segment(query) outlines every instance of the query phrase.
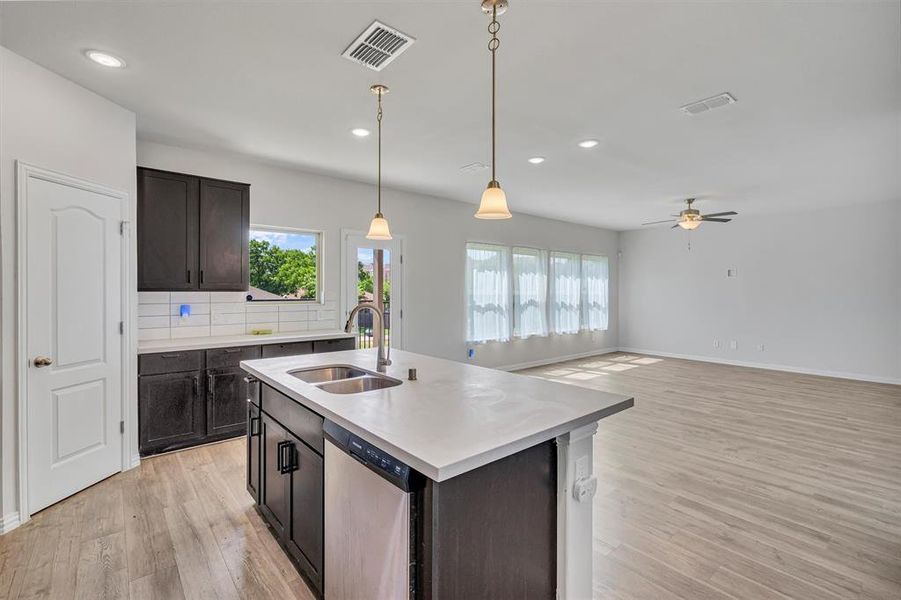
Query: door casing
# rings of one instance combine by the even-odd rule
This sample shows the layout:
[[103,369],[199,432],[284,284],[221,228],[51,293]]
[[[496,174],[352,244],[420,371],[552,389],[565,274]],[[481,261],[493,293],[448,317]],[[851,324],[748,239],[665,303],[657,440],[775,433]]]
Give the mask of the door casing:
[[[17,472],[19,525],[30,520],[30,510],[28,506],[27,405],[28,392],[27,381],[28,356],[27,351],[27,262],[26,249],[28,180],[34,178],[115,198],[120,202],[122,216],[129,214],[129,194],[106,186],[16,160],[17,246],[17,266],[16,277],[17,299],[16,309],[17,323],[16,367],[17,407]],[[126,424],[121,447],[121,471],[128,469],[132,463],[129,454],[128,432],[133,431],[131,424],[132,413],[129,409],[130,348],[131,344],[129,323],[131,315],[128,293],[131,271],[129,228],[127,219],[123,219],[121,228],[122,244],[120,307],[124,328],[120,337],[121,369],[121,418]]]

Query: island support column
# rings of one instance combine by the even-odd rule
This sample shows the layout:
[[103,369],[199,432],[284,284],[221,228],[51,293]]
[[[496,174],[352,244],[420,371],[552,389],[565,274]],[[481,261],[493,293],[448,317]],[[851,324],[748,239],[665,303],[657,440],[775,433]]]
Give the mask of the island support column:
[[593,578],[593,530],[592,501],[597,489],[597,480],[593,474],[593,439],[598,427],[597,423],[592,423],[557,437],[557,474],[558,478],[557,505],[557,600],[586,600],[592,598]]

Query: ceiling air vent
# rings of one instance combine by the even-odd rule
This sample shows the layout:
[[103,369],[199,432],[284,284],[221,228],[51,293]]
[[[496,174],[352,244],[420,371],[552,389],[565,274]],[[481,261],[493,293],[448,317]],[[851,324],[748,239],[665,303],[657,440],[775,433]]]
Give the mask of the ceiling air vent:
[[415,42],[415,39],[401,32],[378,21],[374,21],[364,32],[349,45],[342,55],[346,58],[376,71],[380,71]]
[[689,115],[694,115],[731,104],[737,101],[730,93],[723,93],[718,95],[682,106],[680,110]]

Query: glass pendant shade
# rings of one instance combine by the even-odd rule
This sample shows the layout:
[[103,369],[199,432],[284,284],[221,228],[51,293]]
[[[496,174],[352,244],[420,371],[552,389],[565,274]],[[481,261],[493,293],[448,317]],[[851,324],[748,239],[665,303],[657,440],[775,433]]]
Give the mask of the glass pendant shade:
[[678,225],[682,228],[686,230],[693,230],[697,228],[701,225],[701,220],[691,220],[687,219],[679,222]]
[[507,205],[506,196],[504,192],[497,181],[491,181],[482,196],[480,206],[474,217],[481,219],[508,219],[512,217]]
[[366,238],[372,240],[391,240],[392,238],[387,221],[381,213],[377,213],[372,220]]

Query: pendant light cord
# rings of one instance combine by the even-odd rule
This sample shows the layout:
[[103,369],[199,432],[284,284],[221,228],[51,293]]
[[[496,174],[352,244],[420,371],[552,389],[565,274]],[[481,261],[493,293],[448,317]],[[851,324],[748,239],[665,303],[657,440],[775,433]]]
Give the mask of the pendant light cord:
[[378,207],[377,211],[380,216],[381,214],[381,138],[382,112],[382,92],[380,89],[377,94],[378,100],[377,122],[378,126],[378,164],[377,187]]
[[491,92],[491,131],[492,138],[491,142],[492,146],[492,182],[496,181],[496,107],[496,54],[499,44],[499,39],[496,37],[501,24],[497,21],[497,6],[496,3],[492,6],[492,20],[487,29],[492,36],[489,42],[488,47],[491,53],[491,79],[492,83]]

